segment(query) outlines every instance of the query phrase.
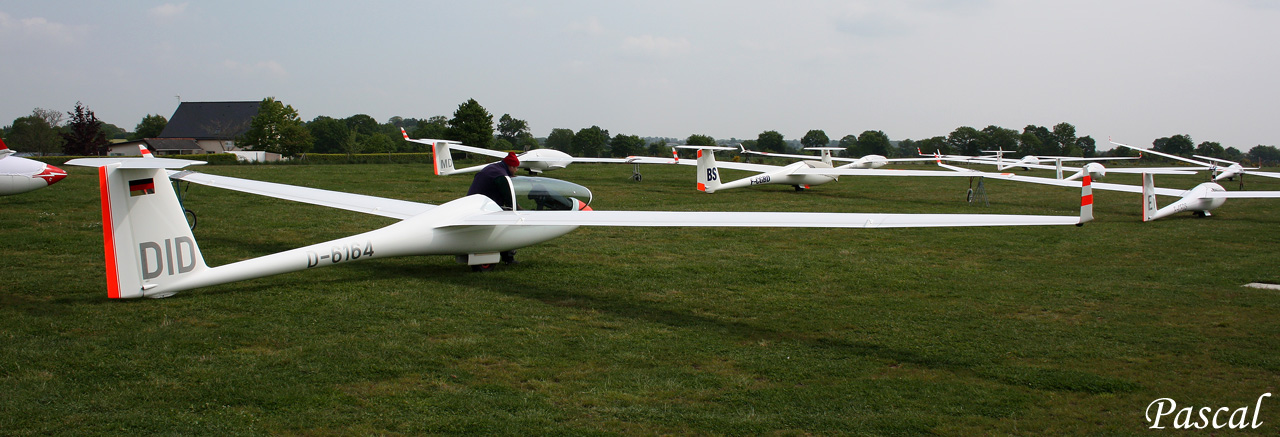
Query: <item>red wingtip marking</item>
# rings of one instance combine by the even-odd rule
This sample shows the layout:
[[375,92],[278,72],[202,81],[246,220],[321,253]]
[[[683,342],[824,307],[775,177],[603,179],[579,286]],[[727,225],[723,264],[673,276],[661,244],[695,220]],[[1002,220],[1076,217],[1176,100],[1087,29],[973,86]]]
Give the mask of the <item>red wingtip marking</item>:
[[114,299],[120,298],[117,266],[115,260],[113,225],[111,214],[110,197],[106,167],[99,167],[99,178],[102,214],[102,223],[104,238],[105,261],[108,292],[108,297]]
[[400,129],[405,140],[409,140],[410,138],[407,134],[407,133],[403,127],[400,128]]
[[1091,195],[1088,195],[1082,196],[1081,201],[1081,206],[1088,206],[1093,204],[1093,195],[1089,194]]
[[1083,176],[1082,181],[1083,186],[1090,186],[1091,184],[1091,176],[1087,174]]

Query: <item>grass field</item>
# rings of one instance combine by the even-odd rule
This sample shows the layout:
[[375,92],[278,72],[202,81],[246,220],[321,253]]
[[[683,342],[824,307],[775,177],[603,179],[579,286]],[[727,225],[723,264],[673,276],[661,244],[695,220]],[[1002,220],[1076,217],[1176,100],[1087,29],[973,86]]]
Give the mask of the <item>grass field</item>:
[[[1232,200],[1205,220],[1186,214],[1142,224],[1137,194],[1096,192],[1096,221],[1086,226],[866,230],[744,229],[580,229],[562,238],[520,250],[521,264],[480,275],[444,256],[375,260],[183,292],[169,299],[113,301],[106,297],[96,174],[90,169],[65,167],[72,175],[53,187],[0,200],[0,434],[548,434],[1135,434],[1148,432],[1143,410],[1157,398],[1173,398],[1179,406],[1248,408],[1280,384],[1280,292],[1240,287],[1247,282],[1280,282],[1280,201]],[[969,181],[922,178],[847,178],[800,193],[775,185],[707,194],[695,192],[691,168],[645,167],[643,183],[629,182],[630,167],[579,165],[548,174],[593,188],[595,209],[1075,214],[1079,190],[988,181],[989,208],[962,202]],[[200,214],[195,236],[210,266],[340,237],[392,223],[389,219],[195,186],[186,191],[186,206]],[[434,177],[428,165],[263,166],[203,167],[204,172],[440,204],[466,193],[469,176]],[[1280,433],[1280,397],[1264,400],[1257,434]],[[1191,187],[1201,177],[1156,177],[1160,186]],[[1251,177],[1246,188],[1280,190],[1280,182]],[[1107,182],[1137,183],[1137,177],[1113,174]]]

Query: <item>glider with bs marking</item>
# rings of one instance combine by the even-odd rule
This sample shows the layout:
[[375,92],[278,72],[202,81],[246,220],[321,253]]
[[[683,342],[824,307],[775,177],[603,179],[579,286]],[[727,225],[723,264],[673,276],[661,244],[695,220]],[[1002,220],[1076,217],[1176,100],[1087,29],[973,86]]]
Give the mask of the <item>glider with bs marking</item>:
[[[581,226],[650,227],[796,227],[849,228],[1050,225],[1080,225],[1092,219],[1092,196],[1088,182],[1081,184],[1082,198],[1079,216],[964,214],[884,214],[862,213],[737,212],[593,211],[588,206],[592,196],[587,188],[560,180],[537,177],[513,177],[511,197],[516,209],[506,210],[484,195],[473,195],[436,205],[184,171],[170,171],[203,162],[155,157],[151,158],[84,158],[72,160],[67,164],[98,168],[108,289],[110,298],[167,297],[179,291],[360,260],[413,255],[454,255],[458,261],[480,268],[499,262],[499,252],[526,247],[559,237]],[[173,189],[169,179],[400,219],[396,224],[359,234],[215,267],[207,266]]]
[[[790,185],[798,192],[816,185],[837,181],[840,176],[897,176],[920,177],[924,176],[943,177],[972,177],[981,175],[962,174],[950,171],[884,169],[856,167],[857,162],[836,167],[827,162],[816,160],[802,160],[783,166],[737,162],[718,162],[714,156],[714,152],[740,150],[729,147],[683,145],[676,148],[697,150],[697,162],[682,161],[678,164],[697,166],[697,189],[707,193],[750,186],[771,184]],[[720,168],[724,168],[752,172],[757,174],[728,182],[721,182]]]

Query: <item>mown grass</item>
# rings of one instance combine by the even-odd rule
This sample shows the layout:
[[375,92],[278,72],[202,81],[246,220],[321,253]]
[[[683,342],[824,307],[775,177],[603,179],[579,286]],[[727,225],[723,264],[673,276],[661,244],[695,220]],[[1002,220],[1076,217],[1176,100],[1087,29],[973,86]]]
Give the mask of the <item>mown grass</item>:
[[[91,170],[65,166],[72,176],[48,189],[0,199],[0,257],[5,264],[0,289],[0,434],[422,434],[426,433],[559,434],[975,434],[1127,434],[1144,432],[1143,411],[1155,398],[1172,397],[1181,405],[1247,407],[1280,382],[1280,295],[1240,286],[1250,281],[1280,282],[1277,201],[1231,200],[1210,219],[1177,217],[1141,224],[1136,194],[1098,192],[1095,224],[1077,227],[853,230],[583,228],[555,241],[519,250],[520,265],[477,275],[445,256],[377,260],[189,291],[163,300],[113,301],[106,299],[96,178]],[[598,209],[842,211],[1076,214],[1078,191],[988,180],[989,208],[962,203],[969,181],[895,178],[847,179],[802,193],[773,185],[707,195],[694,191],[691,168],[645,167],[643,183],[632,183],[624,166],[576,165],[549,175],[592,187]],[[360,232],[390,223],[388,219],[193,186],[185,199],[201,220],[195,234],[209,264],[215,265]],[[471,178],[430,176],[430,165],[219,166],[205,172],[436,203],[463,195]],[[1275,405],[1264,403],[1259,432],[1274,434],[1280,422]],[[1159,185],[1191,187],[1199,178],[1166,176]],[[1254,177],[1249,189],[1280,189],[1280,184]],[[1114,175],[1108,181],[1135,184],[1137,177]]]

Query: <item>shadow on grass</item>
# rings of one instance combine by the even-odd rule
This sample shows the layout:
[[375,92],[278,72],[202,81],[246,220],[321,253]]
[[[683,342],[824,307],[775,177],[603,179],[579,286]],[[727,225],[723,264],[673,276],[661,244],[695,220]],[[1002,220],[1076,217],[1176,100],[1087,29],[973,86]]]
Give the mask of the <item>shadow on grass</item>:
[[[894,362],[908,363],[934,369],[969,375],[1003,384],[1047,391],[1079,392],[1091,394],[1132,392],[1142,389],[1140,384],[1117,378],[1079,371],[1051,369],[964,358],[955,356],[926,354],[869,342],[817,337],[807,333],[784,332],[740,322],[730,322],[625,299],[607,299],[550,285],[511,280],[511,275],[471,273],[465,266],[447,267],[434,266],[380,265],[371,263],[351,267],[366,270],[371,274],[387,276],[427,277],[479,287],[498,293],[559,307],[580,308],[604,312],[620,317],[676,327],[717,333],[742,341],[754,342],[762,339],[797,342],[811,348],[834,350],[842,354],[871,357]],[[516,272],[525,268],[537,268],[536,262],[527,262],[515,267],[503,267]]]

